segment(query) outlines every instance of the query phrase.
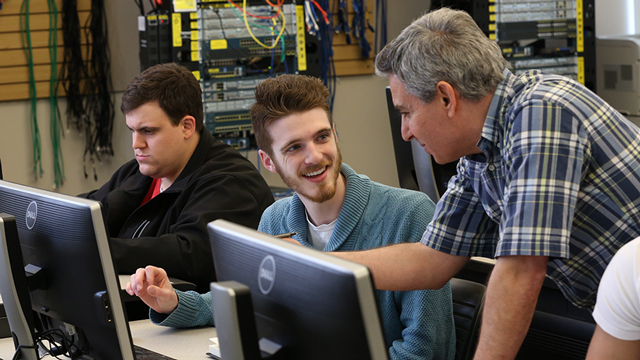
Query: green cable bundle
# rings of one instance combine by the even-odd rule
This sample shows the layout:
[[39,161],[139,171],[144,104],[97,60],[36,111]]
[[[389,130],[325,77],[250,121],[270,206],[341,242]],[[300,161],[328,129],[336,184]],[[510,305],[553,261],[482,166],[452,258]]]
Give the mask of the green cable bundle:
[[[57,20],[58,14],[57,7],[54,0],[48,0],[49,12],[49,51],[51,67],[49,90],[50,90],[50,131],[54,160],[54,180],[53,189],[57,188],[64,182],[64,166],[60,140],[63,133],[60,118],[57,87],[58,83],[57,56]],[[33,148],[34,174],[36,180],[43,175],[41,141],[37,117],[37,91],[35,81],[32,44],[30,28],[30,0],[23,0],[20,13],[20,27],[23,45],[28,65],[29,73],[30,117],[30,123]]]
[[20,13],[20,27],[23,45],[28,64],[29,76],[30,111],[30,116],[31,132],[33,147],[34,174],[36,179],[43,174],[41,155],[41,142],[37,119],[37,92],[35,83],[34,68],[32,53],[33,53],[30,29],[30,0],[23,0]]
[[56,189],[64,182],[64,164],[61,146],[61,139],[63,133],[58,102],[58,79],[57,50],[58,46],[57,37],[58,12],[55,0],[48,0],[50,22],[49,31],[49,50],[51,71],[50,82],[50,134],[53,150],[54,181],[53,188]]

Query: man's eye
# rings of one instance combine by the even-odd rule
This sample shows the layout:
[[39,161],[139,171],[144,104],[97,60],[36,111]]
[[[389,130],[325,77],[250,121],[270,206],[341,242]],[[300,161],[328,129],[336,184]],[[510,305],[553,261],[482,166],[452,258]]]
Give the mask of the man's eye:
[[287,149],[287,152],[291,152],[299,149],[301,147],[298,145],[294,145],[292,146]]
[[321,140],[326,140],[328,138],[328,134],[323,134],[319,136],[318,139]]

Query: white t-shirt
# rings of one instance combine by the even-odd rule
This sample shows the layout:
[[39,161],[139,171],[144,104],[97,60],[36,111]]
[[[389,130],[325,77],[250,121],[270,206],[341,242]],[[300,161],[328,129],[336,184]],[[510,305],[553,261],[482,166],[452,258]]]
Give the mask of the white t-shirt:
[[309,238],[311,242],[315,249],[319,250],[323,250],[329,242],[337,221],[337,218],[329,224],[324,224],[316,226],[310,221],[308,214],[306,214],[306,217],[308,225],[308,232]]
[[598,289],[597,300],[593,314],[595,321],[605,332],[614,337],[623,340],[640,340],[640,238],[637,238],[620,248],[606,269],[602,278]]

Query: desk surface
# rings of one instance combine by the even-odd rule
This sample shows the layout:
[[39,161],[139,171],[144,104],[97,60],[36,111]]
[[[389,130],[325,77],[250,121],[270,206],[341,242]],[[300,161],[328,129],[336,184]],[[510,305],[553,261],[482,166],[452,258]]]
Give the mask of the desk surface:
[[[207,327],[187,329],[176,329],[159,326],[152,324],[150,320],[140,320],[129,323],[134,344],[167,356],[180,360],[212,360],[206,354],[211,343],[210,338],[217,336],[215,328],[211,327]],[[12,358],[14,351],[13,342],[11,338],[0,339],[0,358],[7,360]]]

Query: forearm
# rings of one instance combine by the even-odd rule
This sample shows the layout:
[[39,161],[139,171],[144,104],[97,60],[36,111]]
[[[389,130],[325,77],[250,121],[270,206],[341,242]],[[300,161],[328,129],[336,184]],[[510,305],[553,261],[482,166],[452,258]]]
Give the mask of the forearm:
[[614,337],[605,332],[600,326],[596,326],[596,329],[590,343],[587,355],[586,360],[598,360],[621,359],[637,359],[640,355],[640,340],[630,341],[622,340]]
[[475,358],[477,360],[514,359],[528,331],[546,271],[547,257],[537,256],[507,256],[499,258],[490,278],[485,303],[480,338]]
[[385,290],[402,291],[425,289],[438,289],[445,285],[466,263],[470,259],[466,257],[456,256],[434,250],[421,243],[404,243],[365,251],[345,252],[334,252],[330,254],[362,264],[368,267],[372,274],[376,288]]
[[150,309],[150,318],[153,323],[164,326],[182,328],[201,326],[214,326],[211,298],[210,293],[201,294],[191,291],[186,292],[176,291],[179,300],[177,308],[170,315],[160,314]]

